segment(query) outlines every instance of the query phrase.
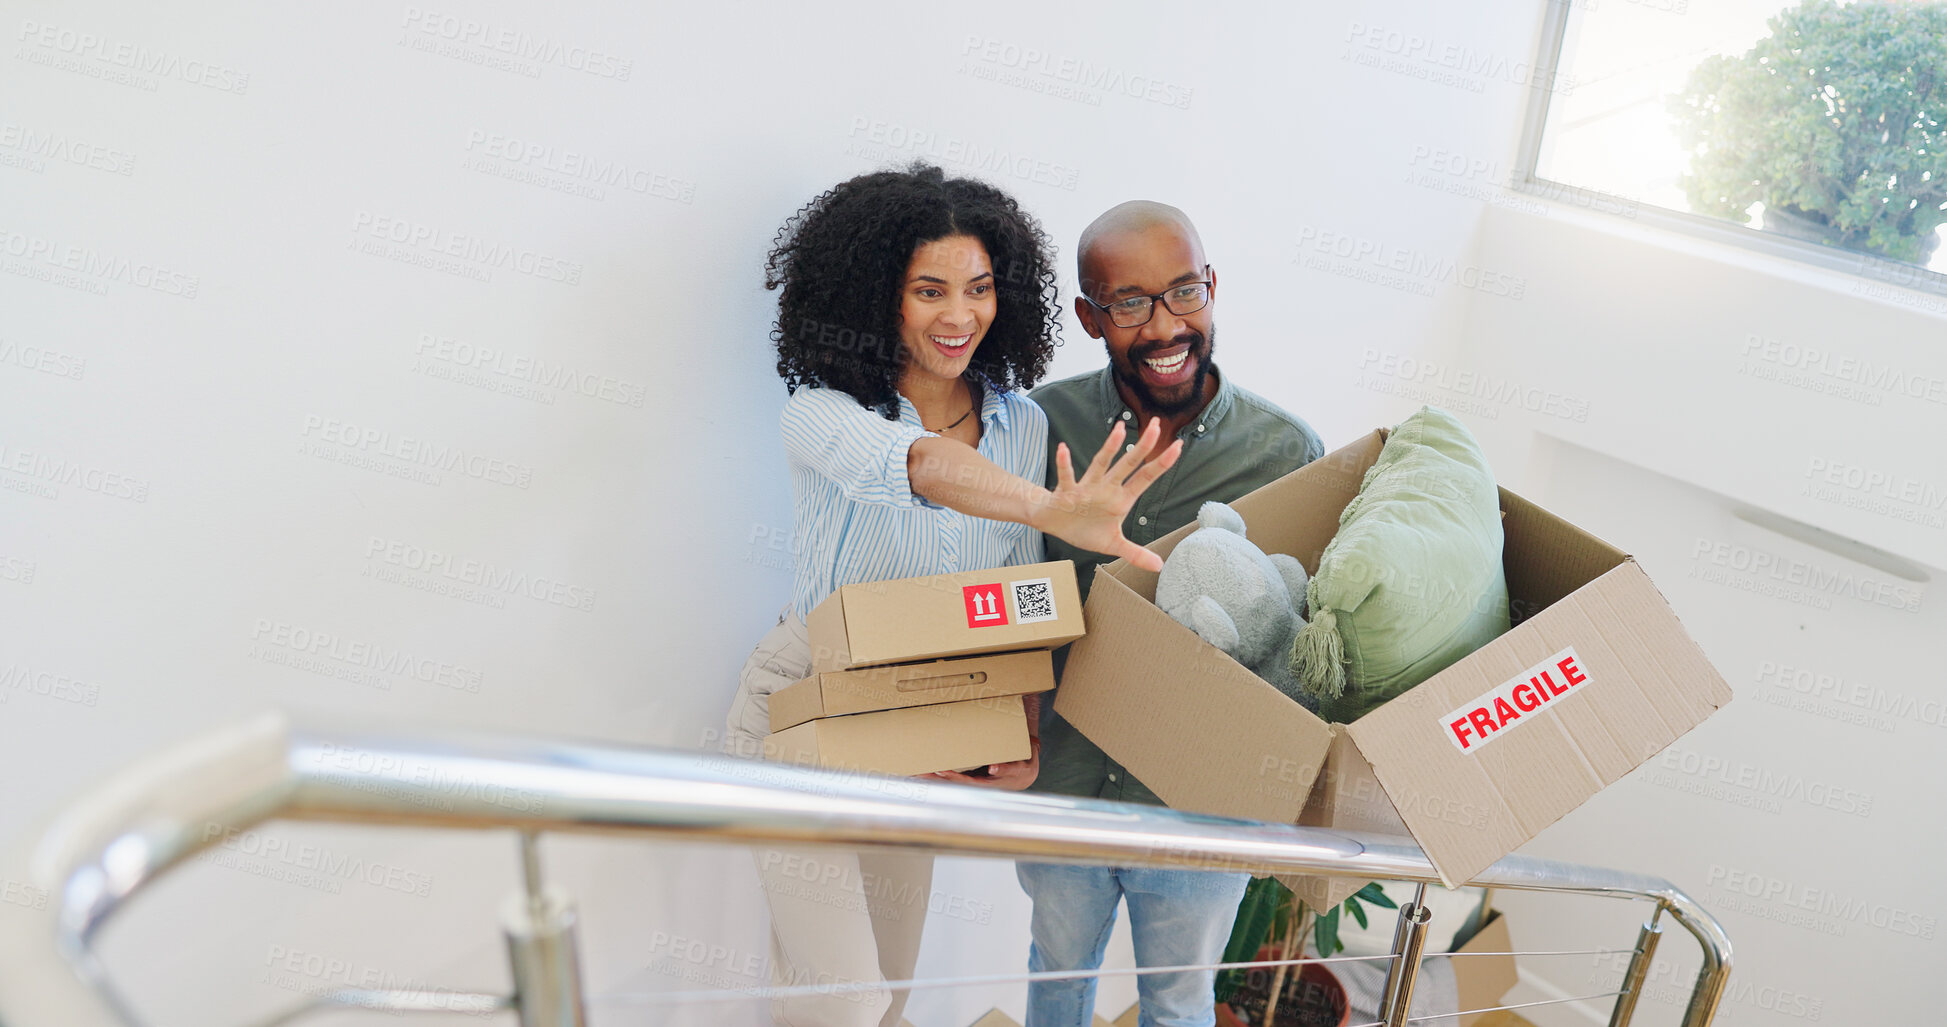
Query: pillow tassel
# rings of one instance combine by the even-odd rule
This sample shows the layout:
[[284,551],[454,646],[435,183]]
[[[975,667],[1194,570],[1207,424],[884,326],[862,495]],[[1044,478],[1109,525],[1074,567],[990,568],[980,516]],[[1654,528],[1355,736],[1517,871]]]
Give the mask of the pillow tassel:
[[1293,646],[1292,669],[1306,693],[1323,699],[1337,699],[1343,695],[1345,686],[1345,658],[1343,641],[1336,628],[1336,614],[1329,608],[1314,610],[1313,618],[1298,634]]

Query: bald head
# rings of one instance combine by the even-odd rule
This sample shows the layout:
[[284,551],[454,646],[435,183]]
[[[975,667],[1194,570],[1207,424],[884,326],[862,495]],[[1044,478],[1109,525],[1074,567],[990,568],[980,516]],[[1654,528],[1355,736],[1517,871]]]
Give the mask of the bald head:
[[1170,205],[1148,200],[1132,200],[1119,204],[1100,215],[1083,230],[1077,249],[1078,275],[1086,291],[1088,283],[1101,281],[1102,277],[1095,266],[1097,252],[1103,242],[1116,237],[1144,234],[1153,229],[1167,229],[1179,234],[1192,248],[1201,264],[1202,244],[1195,227],[1184,212]]

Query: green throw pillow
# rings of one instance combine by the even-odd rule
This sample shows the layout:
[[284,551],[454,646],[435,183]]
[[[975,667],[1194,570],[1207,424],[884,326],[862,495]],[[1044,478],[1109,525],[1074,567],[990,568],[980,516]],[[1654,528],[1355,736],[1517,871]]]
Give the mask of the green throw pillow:
[[1311,619],[1294,644],[1291,663],[1302,688],[1321,699],[1319,715],[1330,722],[1349,723],[1419,684],[1509,629],[1509,616],[1497,485],[1479,444],[1453,414],[1428,405],[1393,429],[1359,491],[1342,512],[1338,532],[1325,548],[1307,591]]

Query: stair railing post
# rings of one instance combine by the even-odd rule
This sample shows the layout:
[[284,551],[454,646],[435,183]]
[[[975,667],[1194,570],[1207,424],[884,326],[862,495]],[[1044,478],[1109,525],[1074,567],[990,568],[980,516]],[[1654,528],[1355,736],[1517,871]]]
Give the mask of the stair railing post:
[[1653,956],[1662,933],[1659,922],[1663,907],[1659,904],[1649,921],[1642,926],[1636,947],[1625,973],[1618,997],[1608,1027],[1625,1027],[1629,1024],[1651,967]]
[[1403,1027],[1408,1017],[1424,944],[1426,928],[1432,913],[1424,904],[1425,884],[1417,886],[1413,900],[1401,906],[1392,949],[1393,961],[1384,987],[1379,1015],[1386,1027]]
[[501,925],[507,940],[515,994],[514,1007],[521,1027],[585,1027],[585,1018],[576,934],[577,922],[576,909],[565,889],[542,885],[536,835],[524,830],[521,835],[524,888],[509,895],[501,906]]

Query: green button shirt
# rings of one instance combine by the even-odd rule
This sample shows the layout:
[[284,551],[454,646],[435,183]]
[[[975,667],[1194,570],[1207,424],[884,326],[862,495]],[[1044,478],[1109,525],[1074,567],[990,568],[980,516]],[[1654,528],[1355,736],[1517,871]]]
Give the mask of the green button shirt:
[[[1232,501],[1324,455],[1321,439],[1305,421],[1252,393],[1233,385],[1212,366],[1220,388],[1199,417],[1177,435],[1185,444],[1177,463],[1141,496],[1122,525],[1125,537],[1144,546],[1193,520],[1205,500]],[[1029,395],[1046,413],[1050,431],[1046,485],[1054,487],[1056,443],[1066,442],[1075,462],[1084,468],[1119,420],[1132,443],[1142,428],[1117,391],[1109,368],[1042,385]],[[1052,698],[1043,701],[1041,769],[1032,790],[1162,806],[1164,802],[1052,710]],[[1046,560],[1073,560],[1084,600],[1098,566],[1111,558],[1076,548],[1051,535],[1046,538]],[[1057,675],[1065,663],[1066,648],[1056,654]]]

